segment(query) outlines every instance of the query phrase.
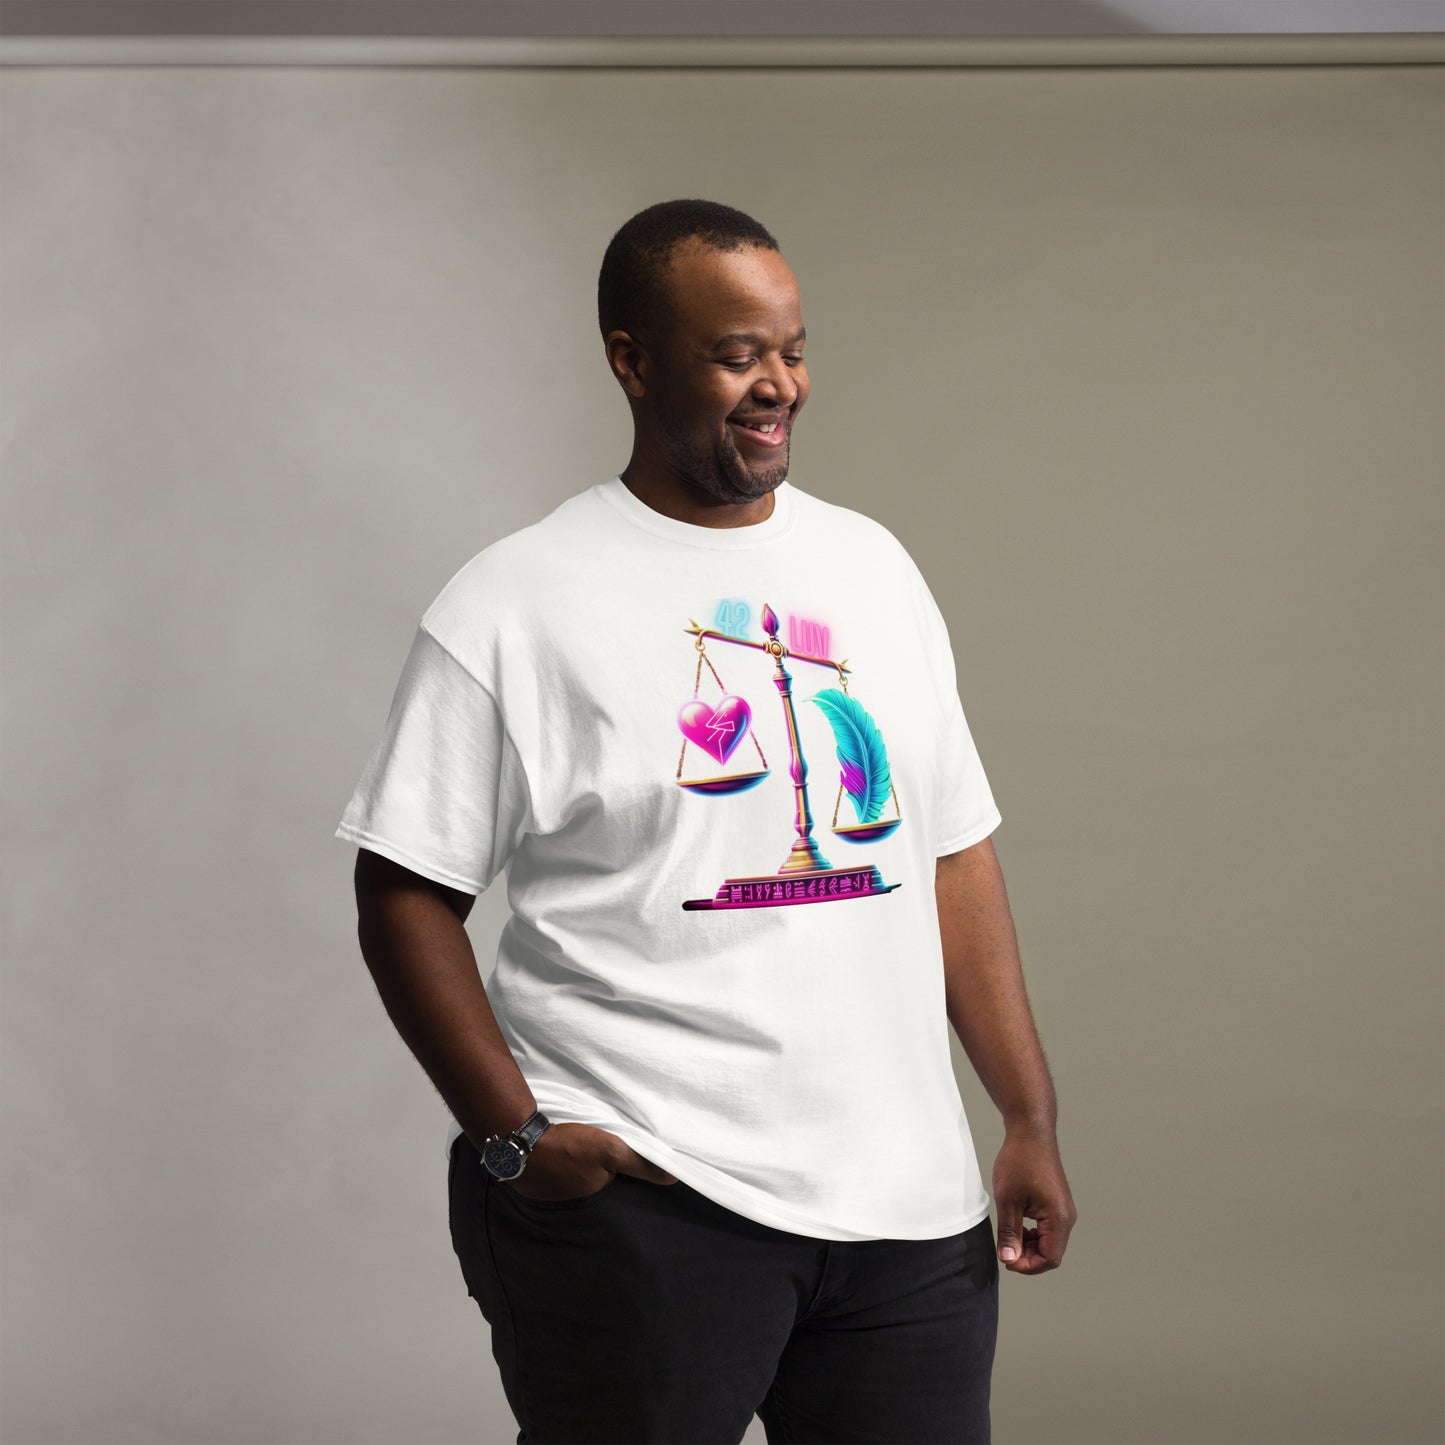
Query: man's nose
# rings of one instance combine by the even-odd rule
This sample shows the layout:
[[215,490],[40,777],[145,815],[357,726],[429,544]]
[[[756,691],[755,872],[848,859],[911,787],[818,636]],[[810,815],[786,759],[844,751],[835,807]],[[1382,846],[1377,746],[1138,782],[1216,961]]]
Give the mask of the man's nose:
[[791,408],[800,392],[795,378],[788,367],[780,358],[765,370],[753,389],[753,395],[760,401],[786,409]]

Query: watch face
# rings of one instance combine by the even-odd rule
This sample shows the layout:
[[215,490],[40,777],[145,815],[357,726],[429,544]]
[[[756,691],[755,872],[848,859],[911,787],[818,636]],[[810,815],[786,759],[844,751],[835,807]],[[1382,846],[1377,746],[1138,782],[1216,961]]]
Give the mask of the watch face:
[[510,1179],[520,1173],[524,1162],[524,1155],[515,1142],[508,1138],[492,1139],[486,1143],[482,1155],[484,1165],[495,1178]]

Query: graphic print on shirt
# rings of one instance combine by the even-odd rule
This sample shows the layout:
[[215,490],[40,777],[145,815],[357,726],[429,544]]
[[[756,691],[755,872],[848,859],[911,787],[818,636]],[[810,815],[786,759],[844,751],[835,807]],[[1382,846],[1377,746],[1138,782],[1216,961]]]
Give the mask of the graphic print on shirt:
[[[888,893],[902,885],[885,883],[875,863],[834,867],[813,838],[813,818],[808,787],[809,763],[804,756],[793,698],[794,675],[783,662],[818,665],[836,672],[839,685],[806,697],[823,711],[832,729],[839,769],[839,789],[833,812],[832,833],[847,844],[866,844],[887,838],[902,824],[883,735],[871,715],[847,690],[849,666],[828,656],[828,628],[790,617],[789,642],[781,641],[778,615],[765,602],[760,619],[765,641],[746,637],[751,610],[745,602],[726,598],[717,608],[714,627],[704,627],[691,618],[684,631],[693,635],[697,658],[693,697],[678,708],[677,720],[683,739],[676,775],[676,785],[702,798],[718,798],[757,787],[772,772],[752,725],[754,708],[743,694],[728,690],[706,645],[711,638],[721,653],[730,645],[761,652],[773,661],[771,680],[779,697],[789,745],[789,802],[795,838],[777,874],[725,878],[711,898],[685,899],[681,905],[686,911],[771,907],[869,897]],[[689,742],[726,771],[710,776],[682,776]],[[705,698],[700,695],[705,664],[722,696]],[[839,825],[837,813],[845,793],[852,806],[856,821]],[[736,767],[729,766],[746,739],[753,745],[757,766],[744,752]],[[894,817],[882,817],[891,799]],[[780,828],[785,809],[780,801]]]

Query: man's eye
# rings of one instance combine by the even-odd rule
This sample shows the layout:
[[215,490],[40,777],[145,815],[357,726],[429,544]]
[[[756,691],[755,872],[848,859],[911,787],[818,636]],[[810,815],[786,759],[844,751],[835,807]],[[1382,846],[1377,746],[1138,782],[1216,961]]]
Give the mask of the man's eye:
[[[739,370],[745,369],[754,363],[750,359],[735,361],[723,361],[722,364],[729,369]],[[790,365],[795,365],[804,363],[804,357],[800,355],[793,355],[782,358]]]

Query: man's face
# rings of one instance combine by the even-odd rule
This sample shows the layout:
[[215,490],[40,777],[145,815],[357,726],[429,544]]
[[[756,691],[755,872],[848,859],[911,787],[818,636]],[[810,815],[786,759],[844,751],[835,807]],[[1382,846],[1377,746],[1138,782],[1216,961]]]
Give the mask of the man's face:
[[[655,448],[663,465],[687,485],[731,504],[765,497],[785,480],[789,470],[791,429],[809,394],[809,380],[803,357],[804,332],[797,281],[778,251],[753,247],[723,253],[689,241],[675,250],[668,284],[677,320],[675,331],[652,358],[641,408],[649,449]],[[770,435],[742,425],[744,418],[756,427],[773,427]]]

